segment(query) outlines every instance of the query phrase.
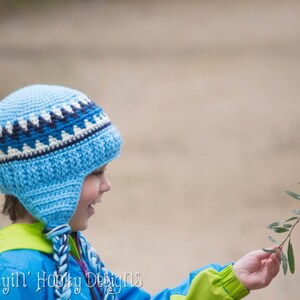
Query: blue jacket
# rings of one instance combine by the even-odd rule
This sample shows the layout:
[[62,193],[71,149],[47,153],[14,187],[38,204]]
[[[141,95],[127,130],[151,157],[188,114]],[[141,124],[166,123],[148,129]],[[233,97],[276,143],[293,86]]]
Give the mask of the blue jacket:
[[[0,299],[15,300],[27,299],[34,300],[55,300],[54,293],[55,276],[53,276],[55,269],[55,264],[52,257],[53,253],[51,244],[42,233],[43,227],[41,223],[33,224],[15,224],[5,227],[0,230]],[[177,287],[172,289],[166,289],[154,296],[151,296],[141,288],[137,278],[137,282],[133,283],[126,282],[112,273],[113,283],[116,292],[118,300],[215,300],[221,299],[225,300],[240,299],[246,296],[249,292],[236,277],[232,269],[232,265],[230,264],[223,267],[219,265],[208,265],[191,273],[189,277]],[[84,274],[90,272],[85,261],[81,258],[74,239],[70,237],[71,254],[69,258],[69,276],[72,293],[71,300],[82,300],[101,299],[100,292],[98,288],[96,275],[90,277],[90,281],[87,280]]]

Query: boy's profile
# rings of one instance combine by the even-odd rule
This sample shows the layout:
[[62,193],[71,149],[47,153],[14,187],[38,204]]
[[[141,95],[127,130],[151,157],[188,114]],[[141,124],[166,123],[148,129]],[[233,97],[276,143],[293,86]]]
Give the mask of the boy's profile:
[[12,224],[0,230],[0,298],[13,300],[24,299],[73,299],[166,300],[191,300],[240,299],[248,295],[249,291],[266,287],[278,273],[280,265],[280,255],[259,250],[250,252],[235,263],[223,266],[212,264],[193,271],[183,283],[172,289],[166,289],[153,297],[148,293],[139,287],[124,281],[106,268],[98,255],[81,233],[88,228],[88,222],[95,212],[94,207],[111,188],[106,172],[107,165],[119,156],[122,143],[121,135],[104,111],[80,91],[60,86],[44,85],[31,85],[16,91],[0,101],[0,192],[5,195],[3,213],[10,217]]

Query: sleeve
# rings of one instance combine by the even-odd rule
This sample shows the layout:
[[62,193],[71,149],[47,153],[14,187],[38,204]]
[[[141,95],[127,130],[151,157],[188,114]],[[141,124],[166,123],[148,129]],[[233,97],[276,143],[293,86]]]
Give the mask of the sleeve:
[[114,276],[115,290],[118,300],[199,300],[197,299],[206,300],[217,300],[221,299],[226,300],[238,300],[243,298],[249,294],[249,292],[238,279],[235,275],[231,263],[223,267],[219,265],[212,264],[206,266],[191,273],[188,279],[187,279],[178,286],[172,289],[166,289],[153,296],[152,296],[136,285],[124,281]]
[[26,273],[16,269],[12,268],[4,268],[0,267],[0,299],[7,300],[22,300],[26,299],[37,300],[45,299],[45,295],[43,290],[37,294],[36,285],[33,281],[31,277],[31,273],[29,272]]

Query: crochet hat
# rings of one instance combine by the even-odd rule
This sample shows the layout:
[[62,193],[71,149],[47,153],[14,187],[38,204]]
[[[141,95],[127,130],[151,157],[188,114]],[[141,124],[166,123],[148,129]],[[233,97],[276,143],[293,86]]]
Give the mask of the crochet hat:
[[[119,155],[122,142],[121,136],[103,110],[82,93],[76,90],[60,86],[40,85],[33,85],[18,90],[0,101],[0,193],[15,195],[33,216],[44,223],[48,238],[52,241],[58,274],[62,275],[60,287],[56,288],[55,292],[57,299],[69,299],[70,291],[66,279],[68,244],[68,236],[70,229],[68,223],[74,212],[79,201],[82,185],[86,176],[114,159]],[[97,265],[101,265],[99,260]]]
[[78,91],[61,86],[39,85],[33,85],[21,89],[13,93],[0,102],[0,191],[5,194],[11,194],[16,196],[33,216],[44,223],[48,227],[56,227],[63,224],[67,224],[74,212],[78,201],[85,176],[114,159],[119,155],[121,144],[121,136],[102,109],[96,105],[85,95]]

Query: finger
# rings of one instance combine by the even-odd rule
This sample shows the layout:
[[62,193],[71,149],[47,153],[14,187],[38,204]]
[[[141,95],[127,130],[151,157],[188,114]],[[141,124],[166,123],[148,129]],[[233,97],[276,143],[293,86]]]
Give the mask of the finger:
[[[275,254],[271,252],[267,252],[262,250],[255,250],[251,252],[251,254],[256,256],[256,258],[260,260],[267,259],[273,254]],[[276,249],[270,248],[270,250],[274,250]]]
[[281,262],[281,255],[282,251],[279,251],[271,255],[271,258],[276,260],[279,265]]
[[282,249],[278,246],[272,246],[274,247],[266,248],[268,250],[276,251],[274,252],[269,252],[262,250],[257,250],[253,252],[256,252],[257,258],[261,260],[266,259],[267,259],[273,255],[278,255],[278,257],[281,261],[281,255]]
[[280,260],[276,254],[273,254],[267,261],[267,267],[269,270],[270,274],[272,277],[272,278],[276,276],[280,269]]
[[282,248],[278,248],[276,252],[276,254],[279,260],[280,263],[282,259]]
[[273,256],[274,260],[271,258],[266,261],[264,269],[263,284],[262,282],[263,287],[265,287],[269,285],[272,280],[278,273],[280,269],[280,264],[278,263],[278,259]]

